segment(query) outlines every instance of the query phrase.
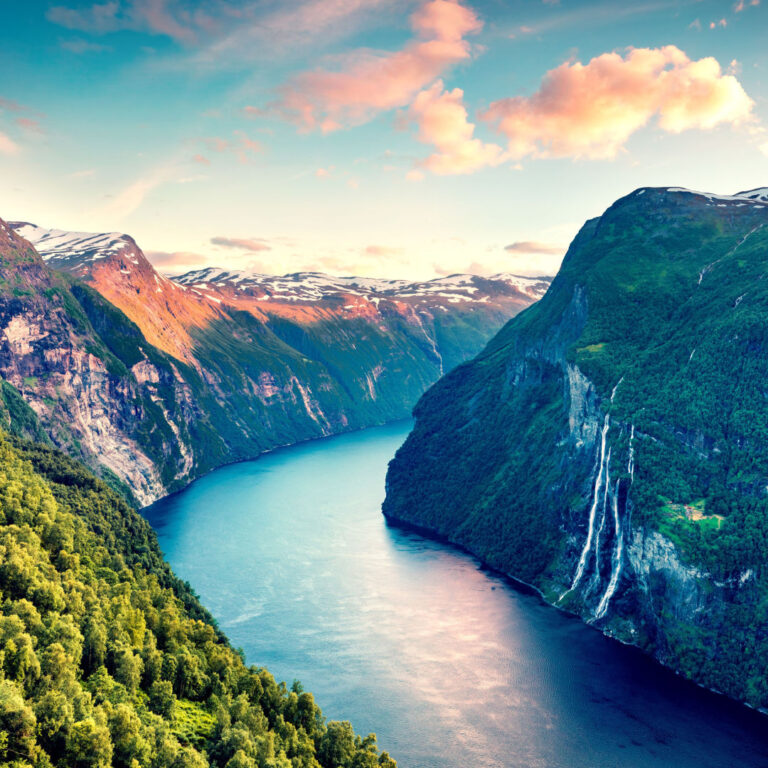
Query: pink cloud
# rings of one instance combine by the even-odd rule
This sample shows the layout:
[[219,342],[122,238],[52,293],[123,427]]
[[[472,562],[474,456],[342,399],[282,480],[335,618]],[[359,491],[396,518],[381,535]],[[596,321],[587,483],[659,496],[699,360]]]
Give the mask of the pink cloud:
[[377,245],[369,245],[364,248],[364,253],[368,256],[383,258],[402,255],[405,252],[403,248]]
[[511,253],[535,254],[548,255],[561,255],[567,250],[565,246],[552,245],[536,241],[517,241],[505,246],[504,250]]
[[451,91],[444,91],[442,81],[438,81],[430,88],[419,93],[410,108],[409,115],[418,124],[420,141],[436,146],[436,152],[418,163],[419,167],[440,175],[471,173],[485,167],[498,165],[504,161],[505,155],[501,147],[492,143],[486,143],[474,136],[475,126],[468,121],[468,114],[463,102],[463,91],[457,88]]
[[[208,151],[219,154],[230,153],[234,154],[240,163],[245,164],[253,157],[263,152],[264,148],[261,143],[248,137],[244,131],[233,131],[233,139],[214,136],[201,139]],[[203,164],[210,164],[209,158],[197,153],[193,158],[194,161]]]
[[205,264],[207,261],[207,257],[196,253],[183,251],[175,252],[147,251],[146,255],[152,264],[159,267],[186,266]]
[[226,139],[219,137],[207,137],[204,141],[208,149],[213,152],[222,153],[230,149],[230,142]]
[[251,156],[257,155],[263,152],[263,146],[260,142],[251,139],[242,131],[235,131],[234,134],[237,140],[234,150],[240,162],[244,164],[248,162]]
[[744,11],[748,7],[754,7],[760,5],[760,0],[739,0],[734,6],[734,12],[739,13]]
[[418,91],[431,83],[450,67],[470,57],[471,49],[464,36],[480,31],[482,24],[475,12],[457,0],[429,0],[411,16],[411,25],[416,37],[401,50],[387,53],[360,50],[342,58],[342,68],[337,71],[316,70],[298,74],[282,88],[279,100],[271,106],[279,114],[307,130],[333,131],[345,126],[364,123],[380,112],[407,105]]
[[547,73],[539,90],[530,97],[517,96],[496,101],[480,116],[507,137],[510,156],[517,159],[527,156],[541,157],[612,158],[620,151],[631,135],[655,118],[660,129],[674,134],[691,129],[709,129],[722,124],[737,125],[751,120],[753,103],[735,76],[723,74],[719,63],[712,57],[693,61],[681,50],[673,45],[657,49],[629,49],[624,57],[614,52],[598,56],[585,65],[579,62],[566,63]]
[[24,131],[30,133],[43,134],[44,131],[39,121],[25,117],[20,117],[16,119],[16,124]]
[[268,242],[262,238],[241,238],[213,237],[210,242],[214,245],[230,248],[235,248],[251,252],[259,252],[268,251],[272,249]]
[[10,155],[14,155],[18,153],[20,149],[18,145],[9,137],[0,131],[0,154]]

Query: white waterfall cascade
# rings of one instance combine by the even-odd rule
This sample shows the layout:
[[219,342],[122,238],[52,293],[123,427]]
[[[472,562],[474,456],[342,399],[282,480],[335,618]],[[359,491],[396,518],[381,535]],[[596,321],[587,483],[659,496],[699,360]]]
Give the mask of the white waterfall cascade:
[[[606,445],[611,422],[610,410],[605,415],[600,440],[600,450],[598,462],[597,475],[592,493],[592,503],[589,509],[589,520],[587,528],[587,534],[570,588],[560,596],[560,601],[578,586],[584,576],[594,544],[595,560],[595,574],[591,580],[587,592],[591,592],[600,583],[600,541],[608,513],[609,503],[614,512],[614,528],[618,530],[617,539],[617,550],[619,539],[623,539],[618,520],[618,481],[614,492],[612,487],[610,474],[611,448],[606,453]],[[611,404],[616,396],[616,392],[624,379],[623,375],[611,392]],[[634,456],[632,452],[632,440],[634,436],[634,426],[630,439],[630,460],[634,468]],[[595,531],[599,506],[600,510],[600,524]],[[623,551],[623,540],[621,540],[621,551]],[[621,567],[621,560],[619,556],[619,570]],[[615,569],[612,562],[612,576]],[[615,581],[618,585],[618,574]]]
[[[618,480],[613,496],[613,502],[615,546],[612,558],[612,564],[611,575],[608,586],[599,603],[595,613],[595,619],[600,619],[606,614],[609,604],[618,586],[621,573],[624,541],[624,533],[621,527],[619,512],[619,492],[620,480]],[[634,477],[634,423],[631,427],[629,442],[629,455],[627,469],[631,485]]]
[[586,594],[590,593],[599,586],[600,578],[600,551],[602,534],[606,525],[607,515],[607,511],[610,505],[609,500],[609,495],[611,491],[610,465],[611,457],[611,449],[609,448],[605,463],[605,476],[603,497],[601,506],[602,510],[600,524],[597,530],[594,547],[595,557],[595,570],[592,578],[585,593]]
[[617,480],[612,502],[612,508],[614,516],[614,523],[615,547],[612,556],[612,562],[611,575],[608,586],[599,603],[594,615],[596,620],[603,617],[607,611],[608,605],[616,590],[620,578],[623,550],[623,530],[622,532],[619,511],[619,490],[620,480]]
[[579,583],[583,576],[592,546],[594,536],[596,515],[600,496],[600,491],[603,486],[603,477],[607,469],[606,454],[606,439],[610,424],[610,416],[606,413],[602,432],[598,474],[595,483],[593,494],[593,500],[590,508],[587,537],[579,559],[575,575],[570,588],[568,592],[573,591]]

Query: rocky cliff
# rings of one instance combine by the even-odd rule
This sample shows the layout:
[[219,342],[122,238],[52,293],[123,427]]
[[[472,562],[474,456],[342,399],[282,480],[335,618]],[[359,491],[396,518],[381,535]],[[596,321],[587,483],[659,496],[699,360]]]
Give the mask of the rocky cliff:
[[93,234],[41,229],[28,223],[0,224],[0,377],[3,381],[0,418],[10,429],[38,439],[44,435],[58,447],[83,460],[144,505],[224,462],[250,458],[274,447],[405,417],[422,392],[445,371],[478,351],[503,321],[541,296],[550,281],[501,276],[487,281],[465,275],[423,285],[332,279],[322,275],[275,277],[199,273],[175,282],[156,272],[133,239],[119,233]]
[[765,605],[768,594],[768,408],[768,196],[766,189],[722,197],[673,188],[635,190],[581,229],[546,297],[508,323],[476,359],[457,368],[427,392],[417,406],[414,430],[389,467],[385,515],[442,535],[474,552],[496,568],[538,587],[549,602],[577,613],[607,633],[638,646],[695,681],[762,708],[768,705],[768,629]]

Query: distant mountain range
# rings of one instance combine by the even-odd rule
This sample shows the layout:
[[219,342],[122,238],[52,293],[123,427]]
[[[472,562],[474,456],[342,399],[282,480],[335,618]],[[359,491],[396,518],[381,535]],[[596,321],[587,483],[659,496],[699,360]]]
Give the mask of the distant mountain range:
[[9,429],[48,440],[89,464],[141,504],[148,503],[222,463],[252,457],[277,446],[406,417],[422,392],[443,374],[478,352],[505,321],[542,297],[551,280],[504,274],[486,278],[460,274],[421,283],[300,273],[278,277],[214,269],[200,270],[176,277],[161,275],[131,237],[120,233],[93,234],[46,229],[24,222],[0,223],[0,376],[3,380],[0,418]]
[[574,240],[546,297],[508,323],[475,359],[454,369],[426,393],[415,409],[415,428],[389,467],[385,515],[437,534],[464,546],[496,568],[536,586],[548,601],[573,611],[608,634],[638,646],[692,680],[758,707],[768,708],[768,220],[768,187],[728,196],[672,188],[642,188],[615,202],[601,217],[586,222]]

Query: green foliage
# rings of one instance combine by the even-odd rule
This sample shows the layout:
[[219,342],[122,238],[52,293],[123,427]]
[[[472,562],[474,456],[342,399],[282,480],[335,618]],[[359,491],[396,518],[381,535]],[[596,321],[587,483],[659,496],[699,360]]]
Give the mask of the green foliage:
[[[250,766],[254,768],[395,767],[386,755],[378,753],[373,735],[361,740],[344,724],[326,723],[310,694],[278,684],[266,670],[244,665],[241,655],[230,647],[188,586],[176,578],[162,558],[152,529],[123,499],[69,457],[42,446],[0,438],[0,763],[20,768],[205,768],[209,766]],[[343,758],[343,763],[328,763],[329,756]]]
[[50,442],[35,413],[25,401],[17,389],[8,382],[0,379],[0,427],[10,434],[30,439],[40,443],[49,444]]
[[[476,359],[452,372],[424,395],[417,408],[415,430],[393,460],[387,481],[386,514],[446,536],[501,569],[547,590],[566,581],[574,563],[567,535],[581,540],[595,472],[595,439],[605,410],[610,410],[611,477],[623,480],[634,527],[660,531],[675,544],[680,560],[707,573],[710,581],[734,586],[726,601],[725,616],[702,612],[699,625],[686,627],[673,615],[647,618],[658,629],[651,641],[660,656],[695,679],[761,706],[768,705],[765,605],[768,594],[768,248],[768,208],[748,205],[719,205],[705,198],[647,189],[618,201],[599,220],[589,221],[575,239],[550,290],[540,302],[511,320]],[[635,472],[631,486],[627,478],[628,434],[634,425]],[[590,413],[589,435],[581,431]],[[621,610],[637,608],[628,598]]]

